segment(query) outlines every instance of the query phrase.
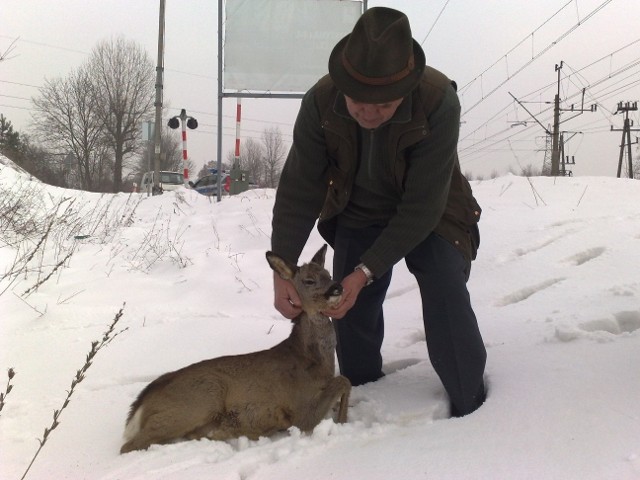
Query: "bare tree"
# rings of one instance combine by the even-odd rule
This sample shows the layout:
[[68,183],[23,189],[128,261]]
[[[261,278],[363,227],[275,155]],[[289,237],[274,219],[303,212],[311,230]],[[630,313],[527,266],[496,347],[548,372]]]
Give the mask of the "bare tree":
[[251,181],[261,186],[265,183],[265,173],[266,169],[264,164],[265,150],[263,146],[253,139],[249,138],[244,145],[244,152],[241,156],[241,160],[240,165],[241,169],[246,170]]
[[278,127],[270,127],[263,131],[262,139],[265,151],[264,163],[265,167],[265,187],[272,188],[276,188],[279,182],[281,172],[282,168],[282,164],[286,154],[285,147],[281,132]]
[[56,161],[56,157],[38,145],[32,143],[27,135],[21,135],[20,151],[2,152],[9,158],[32,175],[33,175],[41,181],[54,186],[67,187],[64,181],[64,176],[60,164]]
[[[167,129],[162,129],[161,134],[161,148],[160,171],[170,171],[183,172],[182,148],[181,141],[174,131],[167,131]],[[154,165],[153,146],[152,142],[145,142],[141,150],[141,154],[135,168],[135,175],[154,169]],[[195,171],[195,164],[191,159],[187,159],[187,164],[190,174]]]
[[97,114],[97,100],[92,93],[93,89],[91,79],[86,68],[81,67],[64,79],[45,80],[45,84],[40,90],[40,96],[32,99],[37,111],[33,116],[35,130],[41,139],[61,156],[73,160],[66,162],[66,177],[72,171],[77,180],[71,183],[75,186],[92,191],[103,190],[105,181],[110,177],[109,159],[104,148],[102,123]]
[[154,93],[154,67],[149,55],[136,43],[120,37],[114,40],[100,42],[92,51],[88,64],[93,87],[93,96],[99,100],[97,113],[104,127],[108,143],[113,150],[114,155],[113,176],[113,192],[121,191],[122,186],[122,176],[125,160],[130,154],[139,150],[142,142],[140,132],[143,120],[152,114]]

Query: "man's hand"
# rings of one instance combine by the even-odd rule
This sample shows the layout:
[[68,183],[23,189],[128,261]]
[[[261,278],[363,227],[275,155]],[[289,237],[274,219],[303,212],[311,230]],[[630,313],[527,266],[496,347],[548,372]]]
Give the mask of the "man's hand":
[[300,299],[293,285],[290,281],[284,279],[274,272],[274,306],[283,316],[289,319],[292,319],[299,315],[302,311]]
[[361,290],[366,284],[368,280],[366,276],[362,270],[356,270],[343,279],[341,283],[343,287],[343,291],[342,298],[339,304],[335,307],[329,310],[324,311],[323,313],[335,319],[341,319],[353,306]]

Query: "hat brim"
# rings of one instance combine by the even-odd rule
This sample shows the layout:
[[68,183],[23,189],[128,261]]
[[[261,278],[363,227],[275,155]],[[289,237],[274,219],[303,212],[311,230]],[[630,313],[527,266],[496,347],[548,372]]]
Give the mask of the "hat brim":
[[414,89],[420,80],[426,64],[426,60],[424,52],[420,45],[412,38],[415,64],[414,70],[400,81],[389,85],[381,86],[364,84],[351,77],[344,67],[342,61],[342,53],[351,33],[339,41],[334,48],[330,56],[328,65],[330,77],[342,93],[357,101],[365,103],[383,103],[393,101],[405,97]]

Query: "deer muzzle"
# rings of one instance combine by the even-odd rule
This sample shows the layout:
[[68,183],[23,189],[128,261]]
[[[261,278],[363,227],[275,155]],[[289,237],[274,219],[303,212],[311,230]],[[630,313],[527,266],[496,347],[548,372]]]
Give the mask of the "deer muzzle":
[[333,303],[338,302],[343,292],[343,288],[341,284],[337,283],[334,283],[325,293],[325,298],[331,303]]

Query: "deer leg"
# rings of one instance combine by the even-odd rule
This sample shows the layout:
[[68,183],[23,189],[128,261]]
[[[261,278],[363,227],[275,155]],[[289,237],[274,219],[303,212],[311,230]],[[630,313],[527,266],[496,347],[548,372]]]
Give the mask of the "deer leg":
[[310,432],[327,414],[339,399],[340,403],[338,418],[338,423],[345,423],[347,420],[348,400],[351,388],[351,384],[347,378],[343,376],[339,376],[331,379],[323,389],[309,406],[306,417],[300,420],[297,426],[304,431]]
[[337,419],[337,423],[346,423],[347,419],[348,405],[350,393],[350,388],[348,392],[343,393],[340,399],[339,408]]

